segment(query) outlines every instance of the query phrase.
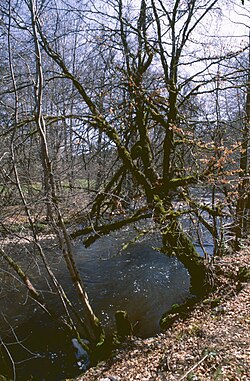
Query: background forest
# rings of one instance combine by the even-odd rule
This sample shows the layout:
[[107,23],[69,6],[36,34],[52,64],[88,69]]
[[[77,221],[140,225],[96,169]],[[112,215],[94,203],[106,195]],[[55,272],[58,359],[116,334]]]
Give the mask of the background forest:
[[[213,270],[213,258],[242,245],[249,232],[249,146],[250,94],[249,1],[204,0],[145,0],[137,1],[109,0],[96,2],[84,0],[0,0],[0,134],[1,138],[0,153],[0,259],[1,299],[5,305],[9,290],[21,295],[24,306],[31,301],[44,311],[88,352],[96,358],[100,347],[105,344],[105,329],[92,308],[77,265],[74,244],[79,238],[87,248],[103,237],[131,226],[136,230],[134,242],[154,232],[161,237],[160,252],[176,256],[189,272],[191,293],[201,298],[217,284]],[[63,263],[78,298],[77,308],[70,298],[54,268],[51,258],[51,247],[58,247],[57,255]],[[6,374],[16,377],[16,365],[9,346],[1,341],[1,355],[5,362]],[[2,315],[2,324],[13,338],[14,326]],[[46,273],[47,289],[40,290],[39,273]],[[60,301],[62,314],[54,308],[54,297]],[[205,247],[208,235],[213,246],[209,253]]]

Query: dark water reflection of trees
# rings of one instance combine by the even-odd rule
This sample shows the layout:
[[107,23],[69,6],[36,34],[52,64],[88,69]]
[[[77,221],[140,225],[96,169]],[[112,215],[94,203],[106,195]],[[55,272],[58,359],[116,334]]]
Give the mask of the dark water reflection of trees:
[[[103,238],[86,250],[79,241],[74,248],[80,273],[83,277],[91,302],[98,316],[108,331],[114,329],[114,312],[119,309],[127,310],[132,323],[136,325],[136,334],[143,337],[149,336],[159,332],[159,322],[161,315],[175,303],[183,302],[189,294],[189,276],[183,265],[178,262],[176,258],[166,256],[155,249],[160,246],[160,241],[152,236],[150,240],[145,239],[129,245],[125,249],[120,251],[123,244],[131,239],[131,231],[125,231]],[[19,341],[21,343],[8,347],[15,361],[18,377],[28,377],[29,373],[35,375],[36,379],[54,380],[79,373],[81,364],[77,364],[71,340],[62,329],[58,329],[47,314],[42,312],[37,303],[27,303],[24,287],[17,281],[13,282],[12,278],[5,277],[5,285],[2,290],[0,304],[2,313],[1,324],[1,330],[3,338],[7,343]],[[67,272],[64,268],[64,264],[58,256],[56,250],[49,248],[48,253],[58,276],[69,296],[77,303],[74,299],[74,292]],[[48,287],[43,269],[37,262],[37,266],[27,265],[38,283],[40,288],[50,299],[56,308],[59,314],[63,312],[57,299],[53,293]]]

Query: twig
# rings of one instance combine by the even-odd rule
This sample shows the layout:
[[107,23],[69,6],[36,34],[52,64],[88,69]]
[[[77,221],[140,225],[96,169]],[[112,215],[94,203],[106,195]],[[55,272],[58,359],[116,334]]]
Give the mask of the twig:
[[16,372],[15,363],[13,358],[7,346],[3,341],[1,337],[0,338],[0,345],[2,345],[6,352],[11,362],[12,366],[13,376],[13,380],[16,381]]
[[[15,331],[15,330],[9,322],[3,313],[2,312],[2,316],[4,320],[8,325],[13,335],[16,340],[15,344],[19,344],[22,348],[30,354],[32,355],[31,359],[41,357],[45,357],[39,354],[40,353],[35,353],[28,349],[23,343],[25,340],[20,341]],[[15,363],[18,364],[18,362]]]
[[197,363],[182,376],[179,380],[180,381],[184,380],[188,375],[191,372],[199,366],[210,354],[209,352],[208,354],[207,354]]

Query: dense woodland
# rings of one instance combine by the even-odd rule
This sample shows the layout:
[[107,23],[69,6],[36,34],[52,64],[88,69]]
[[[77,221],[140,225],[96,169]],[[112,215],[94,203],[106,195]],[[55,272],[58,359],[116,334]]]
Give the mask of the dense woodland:
[[[0,5],[0,124],[0,204],[0,277],[2,282],[7,272],[21,287],[24,297],[37,302],[38,308],[44,309],[92,354],[105,340],[105,332],[91,306],[76,264],[72,243],[80,238],[87,247],[105,235],[131,225],[137,227],[138,238],[153,230],[162,236],[161,252],[175,256],[184,264],[190,275],[192,293],[200,298],[216,286],[216,278],[213,272],[213,257],[223,255],[227,250],[237,250],[248,235],[250,206],[249,189],[250,60],[249,33],[250,16],[249,1],[203,0],[143,0],[139,1],[101,0],[97,2],[84,0],[1,0]],[[51,234],[57,243],[81,305],[81,311],[74,307],[53,270],[43,245],[43,238]],[[61,302],[64,313],[58,317],[48,294],[41,293],[29,270],[31,262],[46,270],[48,286]],[[214,250],[212,258],[205,250],[203,236],[208,233],[212,237]],[[204,255],[197,254],[187,220],[194,231]],[[24,247],[21,262],[15,252],[14,247]],[[88,339],[88,344],[81,342],[83,337]]]

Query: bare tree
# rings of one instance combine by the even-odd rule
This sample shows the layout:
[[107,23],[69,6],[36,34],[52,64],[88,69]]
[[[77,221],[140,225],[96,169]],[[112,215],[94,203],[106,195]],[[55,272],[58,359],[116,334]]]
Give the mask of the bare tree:
[[[219,253],[221,246],[221,220],[232,207],[230,198],[236,188],[230,185],[238,179],[237,155],[241,155],[241,173],[240,200],[245,200],[246,188],[244,180],[248,175],[247,162],[249,111],[249,86],[247,86],[247,99],[241,152],[235,138],[241,117],[242,106],[237,103],[242,90],[241,78],[246,72],[236,67],[235,62],[248,48],[247,44],[236,49],[226,46],[208,32],[217,16],[221,16],[220,1],[181,1],[142,0],[132,8],[123,0],[83,3],[56,0],[50,2],[27,0],[14,3],[10,0],[7,5],[0,5],[6,29],[3,44],[9,53],[3,59],[8,64],[1,94],[2,135],[6,148],[1,148],[1,192],[13,193],[16,204],[21,205],[25,213],[25,221],[35,253],[33,258],[39,257],[60,300],[65,316],[60,323],[66,325],[78,337],[88,337],[92,349],[104,339],[103,330],[89,302],[74,256],[72,241],[82,236],[87,247],[103,236],[129,225],[150,230],[160,232],[162,239],[162,252],[176,256],[187,268],[191,277],[191,291],[201,297],[213,287],[211,263],[207,254],[203,259],[196,251],[191,229],[186,227],[187,219],[198,233],[198,241],[202,247],[202,231],[208,232],[215,243],[215,254]],[[52,270],[39,238],[40,223],[56,235],[67,268],[84,312],[80,317]],[[31,278],[15,257],[2,250],[1,257],[19,277],[32,298],[54,315],[48,299],[43,299]],[[69,218],[65,211],[69,199],[68,186],[71,198],[79,189],[89,202],[87,212],[77,206],[78,215]],[[239,200],[237,210],[240,218],[247,205],[240,206]],[[1,225],[10,233],[9,226],[1,215]],[[4,203],[10,205],[10,196]]]
[[[142,210],[151,210],[151,215],[160,228],[162,233],[165,250],[174,250],[178,258],[185,264],[191,275],[193,289],[197,292],[206,292],[205,280],[207,271],[205,263],[196,252],[190,240],[182,229],[179,218],[185,212],[175,209],[173,202],[176,197],[182,198],[183,188],[197,183],[201,179],[211,174],[211,167],[204,168],[203,172],[181,174],[184,166],[179,161],[179,144],[187,146],[193,144],[192,140],[187,138],[181,128],[181,110],[186,100],[192,97],[203,86],[207,86],[206,72],[208,68],[228,57],[228,54],[219,56],[215,55],[199,57],[195,61],[205,64],[199,73],[191,76],[182,82],[180,71],[180,67],[185,64],[186,47],[190,43],[192,34],[215,9],[217,0],[202,5],[193,0],[187,7],[182,10],[178,1],[169,7],[164,6],[162,2],[157,3],[152,1],[150,7],[142,0],[135,24],[131,27],[130,22],[125,13],[123,2],[119,1],[112,17],[119,26],[118,34],[120,41],[124,63],[120,67],[126,86],[127,95],[132,112],[131,128],[125,140],[120,126],[111,121],[107,112],[101,109],[70,69],[59,53],[52,46],[41,27],[38,26],[43,47],[47,54],[58,64],[65,78],[70,79],[90,111],[90,124],[101,133],[105,133],[111,142],[116,146],[118,157],[122,164],[106,189],[117,197],[120,193],[121,185],[125,178],[125,172],[130,173],[146,198],[146,203]],[[154,94],[147,84],[147,77],[154,60],[161,65],[162,73],[162,90],[165,94],[165,101]],[[157,170],[153,160],[158,154],[152,150],[151,129],[158,129],[162,131],[162,140],[159,145],[162,153],[160,166]],[[93,226],[97,234],[87,239],[86,244],[94,241],[98,236],[120,227],[121,222],[101,225],[96,221]],[[184,87],[204,72],[204,81],[194,86],[188,94],[181,99]],[[91,215],[100,215],[101,204],[107,202],[106,197],[99,195],[94,203]],[[124,219],[123,225],[146,216],[138,209],[134,215]],[[72,237],[91,232],[92,228],[90,227],[73,233]],[[151,34],[153,21],[155,25],[155,34]],[[212,231],[208,224],[200,217],[201,221]],[[199,287],[202,282],[204,287]]]

